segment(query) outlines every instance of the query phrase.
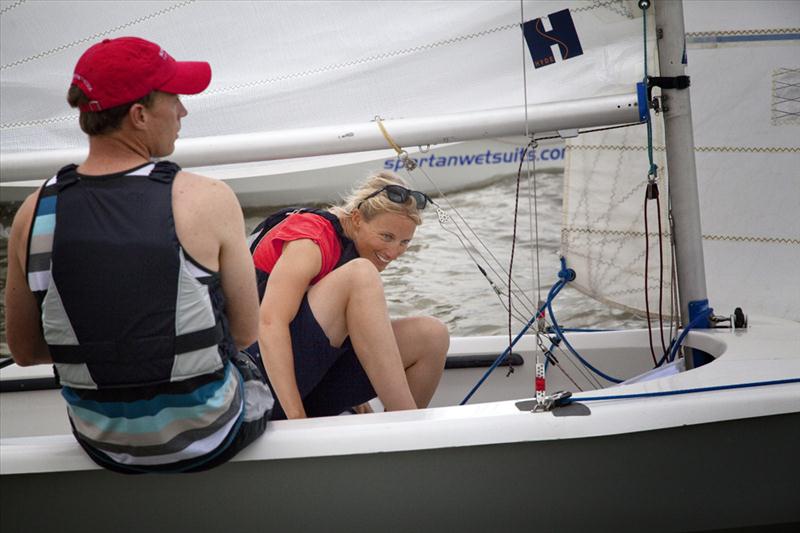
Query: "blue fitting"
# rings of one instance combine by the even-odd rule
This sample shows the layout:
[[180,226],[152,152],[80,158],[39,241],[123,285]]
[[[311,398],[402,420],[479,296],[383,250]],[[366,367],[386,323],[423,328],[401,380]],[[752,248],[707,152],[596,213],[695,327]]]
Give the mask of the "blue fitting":
[[[708,305],[708,299],[693,301],[688,303],[689,317],[689,326],[687,326],[687,332],[689,327],[701,329],[706,329],[711,327],[710,318],[714,312]],[[709,354],[698,349],[692,349],[690,356],[692,359],[694,368],[697,368],[714,360],[714,358]]]
[[638,82],[636,85],[637,98],[637,102],[639,113],[639,118],[640,122],[646,122],[650,119],[649,108],[649,103],[647,99],[647,84],[644,82]]
[[694,324],[693,327],[701,329],[708,329],[710,326],[710,317],[714,311],[708,306],[708,302],[707,298],[702,300],[692,301],[688,303],[689,317],[689,323]]
[[567,268],[566,263],[566,259],[563,257],[560,258],[561,265],[561,269],[558,273],[558,277],[566,282],[570,282],[576,279],[576,273],[572,268]]

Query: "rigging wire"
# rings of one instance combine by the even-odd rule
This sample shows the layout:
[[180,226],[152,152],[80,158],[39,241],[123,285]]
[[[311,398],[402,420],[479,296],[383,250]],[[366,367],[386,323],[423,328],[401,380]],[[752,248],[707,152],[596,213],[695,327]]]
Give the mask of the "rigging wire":
[[[441,213],[439,219],[441,227],[456,237],[464,250],[479,270],[484,276],[497,296],[499,301],[506,311],[523,324],[527,324],[520,334],[521,336],[530,326],[531,322],[535,319],[547,323],[544,312],[544,301],[540,305],[540,309],[536,314],[531,310],[526,309],[527,313],[524,317],[514,305],[508,306],[501,296],[505,295],[502,291],[491,279],[475,258],[473,253],[464,241],[461,235],[446,227],[443,223],[443,218],[448,216]],[[506,353],[510,353],[510,350],[516,342],[516,340],[509,339],[509,348],[496,360],[494,365],[489,369],[482,380],[478,383],[470,394],[464,399],[465,403],[494,369],[505,359]],[[565,355],[567,360],[571,363],[590,385],[600,389],[601,384],[589,374],[584,372],[561,347],[557,347]],[[575,385],[578,390],[583,390],[575,381],[566,369],[561,365],[556,362],[557,366],[566,377]],[[541,340],[542,334],[536,331],[537,340],[546,356],[548,352],[543,348],[543,344]],[[429,176],[420,167],[413,170],[420,170],[431,183],[436,186]],[[519,183],[521,176],[521,161],[517,176],[517,183]],[[510,367],[509,373],[513,372],[513,367]],[[441,196],[447,197],[440,191]],[[534,317],[529,321],[527,317]],[[479,255],[480,251],[474,250]],[[448,204],[450,204],[449,199],[447,199]],[[410,171],[408,176],[411,178]],[[511,294],[510,290],[507,294]]]
[[[535,140],[533,144],[534,156],[533,161],[528,160],[527,169],[527,180],[529,227],[531,254],[531,274],[532,292],[535,285],[537,306],[541,304],[541,279],[539,249],[538,202],[538,195],[536,189],[535,155],[538,144]],[[528,109],[527,82],[526,40],[521,32],[521,51],[523,82],[523,92],[525,123],[525,138],[530,138]],[[525,20],[524,13],[524,1],[520,0],[520,25],[524,25]],[[533,195],[533,209],[531,205],[531,195]],[[534,256],[535,258],[535,275],[534,272]],[[533,174],[530,170],[533,165]],[[533,211],[533,220],[530,218]]]
[[[416,170],[420,171],[427,180],[437,191],[438,196],[444,199],[449,209],[460,219],[461,223],[455,218],[450,216],[442,210],[439,213],[439,224],[447,231],[453,234],[453,231],[445,227],[444,223],[448,221],[452,222],[461,236],[468,242],[478,242],[486,253],[493,261],[489,261],[479,250],[475,249],[476,254],[481,257],[486,265],[498,279],[502,279],[508,275],[505,268],[493,252],[478,235],[455,206],[423,168],[419,167]],[[528,314],[532,314],[536,306],[530,299],[522,288],[513,280],[513,284],[516,289],[514,293],[518,300],[518,304],[523,305]],[[487,274],[474,259],[473,255],[470,255],[486,278],[489,279]],[[471,238],[467,235],[461,227],[462,223],[473,237]],[[463,246],[463,240],[459,239]]]
[[[509,352],[511,348],[512,338],[511,314],[510,309],[512,306],[512,279],[514,258],[517,238],[517,226],[519,203],[519,195],[522,167],[525,157],[520,160],[520,166],[517,173],[515,196],[514,212],[510,256],[508,270],[508,303],[509,307],[508,322],[508,330]],[[535,141],[531,141],[523,151],[524,155],[527,151]],[[509,372],[513,372],[513,367],[509,366]],[[538,314],[533,317],[538,320]]]
[[[579,365],[575,361],[571,354],[562,347],[560,338],[554,334],[551,337],[551,346],[548,351],[552,356],[552,350],[555,348],[563,355],[565,360],[569,362],[574,368],[589,385],[592,389],[601,388],[600,382],[590,373],[586,371]],[[585,390],[577,384],[558,361],[554,356],[553,358],[554,365],[561,370],[576,387],[580,391]],[[545,363],[547,367],[548,358]]]
[[[414,159],[410,158],[408,152],[396,143],[383,124],[383,119],[377,114],[374,119],[381,133],[390,147],[394,149],[409,179],[414,182],[411,172],[415,170],[419,170],[445,201],[452,210],[470,231],[474,237],[494,260],[502,271],[503,266],[472,228],[439,187]],[[436,203],[438,219],[441,227],[450,233],[454,233],[444,226],[444,222],[452,220],[461,236],[455,235],[470,257],[495,291],[500,294],[499,290],[464,244],[462,237],[468,241],[470,240],[461,228],[456,220],[450,216]],[[514,285],[522,296],[527,299],[531,309],[523,305],[530,314],[534,305],[521,288],[514,281]],[[501,277],[489,261],[476,250],[480,256],[497,277]],[[510,300],[512,292],[509,286],[509,305],[506,309],[510,312],[513,306]],[[523,149],[520,162],[520,169],[526,153]],[[526,319],[522,319],[523,324]]]
[[[529,229],[531,236],[531,256],[536,265],[536,273],[531,269],[532,284],[536,283],[538,304],[534,306],[532,301],[513,279],[513,269],[516,241],[522,164],[531,149],[536,147],[539,140],[561,137],[557,135],[537,139],[530,133],[528,123],[527,86],[527,65],[525,61],[525,42],[523,37],[522,42],[525,136],[531,140],[522,152],[516,179],[516,183],[511,253],[507,271],[448,198],[424,170],[416,166],[407,153],[394,143],[378,119],[378,125],[389,143],[398,153],[410,178],[412,170],[419,170],[445,201],[457,218],[450,217],[437,205],[440,226],[455,236],[470,258],[490,285],[508,314],[508,347],[461,403],[465,404],[491,372],[503,361],[514,345],[529,328],[534,321],[539,321],[539,328],[535,332],[540,348],[548,360],[553,362],[579,390],[578,384],[558,362],[551,350],[555,347],[562,352],[589,384],[599,388],[602,384],[590,373],[585,373],[569,355],[575,356],[585,367],[608,381],[619,383],[620,381],[598,370],[579,355],[564,336],[552,310],[552,300],[568,281],[559,274],[560,280],[551,290],[546,301],[541,300],[538,223],[538,196],[536,188],[535,163],[532,171],[530,159],[527,165],[529,216]],[[507,278],[507,291],[504,295],[479,262],[478,258],[484,261],[488,268],[499,278],[498,271],[479,249],[475,248],[473,239],[468,236],[457,219],[463,224]],[[545,310],[549,311],[551,326],[560,342],[554,342],[549,351],[542,344],[543,326],[546,322]],[[515,299],[531,318],[516,338],[512,339],[512,318],[524,322],[524,317],[515,304]],[[648,153],[653,174],[657,168],[652,161],[652,134],[651,125],[648,116]],[[639,125],[639,122],[628,124],[584,130],[578,133],[589,133]],[[524,4],[520,1],[520,16],[524,24]],[[448,221],[452,221],[457,232],[444,225]],[[569,348],[568,353],[560,346],[561,342]],[[538,309],[534,315],[528,305]],[[659,315],[663,311],[659,297]],[[661,222],[659,216],[659,233],[661,237]],[[645,75],[647,70],[645,45]],[[507,296],[507,305],[503,300],[502,296]],[[662,348],[664,343],[662,327]],[[514,367],[509,367],[510,374]],[[562,272],[567,269],[563,265]]]

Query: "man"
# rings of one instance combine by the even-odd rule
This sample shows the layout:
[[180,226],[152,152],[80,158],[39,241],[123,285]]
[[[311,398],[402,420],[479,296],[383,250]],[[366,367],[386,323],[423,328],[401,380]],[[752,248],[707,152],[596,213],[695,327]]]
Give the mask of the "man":
[[23,203],[15,217],[9,240],[6,316],[8,346],[19,365],[55,363],[74,435],[93,460],[102,466],[123,473],[202,470],[224,462],[263,432],[274,401],[261,373],[239,350],[257,339],[258,304],[254,271],[246,243],[242,211],[232,191],[222,182],[182,171],[174,163],[152,160],[172,154],[181,123],[187,112],[177,95],[201,93],[210,84],[211,68],[206,62],[177,62],[156,44],[134,37],[121,37],[94,45],[79,58],[68,95],[69,104],[80,109],[80,127],[89,137],[89,155],[82,164],[66,166]]

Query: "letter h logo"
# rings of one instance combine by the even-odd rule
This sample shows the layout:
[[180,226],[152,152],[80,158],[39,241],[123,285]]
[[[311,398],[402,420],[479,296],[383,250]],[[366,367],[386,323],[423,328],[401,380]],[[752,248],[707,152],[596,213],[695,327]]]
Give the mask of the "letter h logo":
[[553,28],[549,31],[545,31],[541,17],[523,23],[523,31],[535,68],[543,67],[555,63],[555,58],[550,46],[558,44],[562,58],[565,60],[584,54],[572,19],[568,8],[551,14],[547,17]]

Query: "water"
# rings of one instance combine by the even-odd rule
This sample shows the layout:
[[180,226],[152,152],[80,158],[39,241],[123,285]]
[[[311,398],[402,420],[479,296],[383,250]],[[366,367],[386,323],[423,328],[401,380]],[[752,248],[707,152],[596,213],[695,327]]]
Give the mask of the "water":
[[[445,322],[453,336],[508,334],[508,314],[493,290],[463,249],[457,238],[439,224],[435,210],[428,208],[425,214],[424,222],[417,230],[408,252],[390,265],[383,274],[390,316],[433,315]],[[536,183],[537,195],[540,284],[537,290],[531,280],[536,278],[536,254],[532,251],[527,190],[523,180],[520,196],[513,270],[515,280],[533,302],[545,298],[550,287],[557,279],[559,265],[562,177],[561,173],[538,173]],[[498,276],[486,268],[495,284],[505,292],[507,283],[506,275],[511,249],[514,218],[515,176],[508,176],[481,188],[451,194],[436,200],[454,220],[458,217],[447,201],[453,205],[503,266],[494,265]],[[646,322],[626,312],[613,310],[567,287],[558,295],[553,307],[561,326],[603,328],[642,327]],[[17,206],[0,205],[0,290],[4,295],[7,263],[7,234]],[[247,209],[245,214],[248,231],[277,208]],[[0,352],[9,353],[5,341],[4,302],[0,301],[0,321],[2,325]],[[488,255],[472,234],[464,227],[475,247]],[[516,335],[522,324],[514,319],[512,329]],[[445,227],[455,231],[454,223],[448,222]]]

